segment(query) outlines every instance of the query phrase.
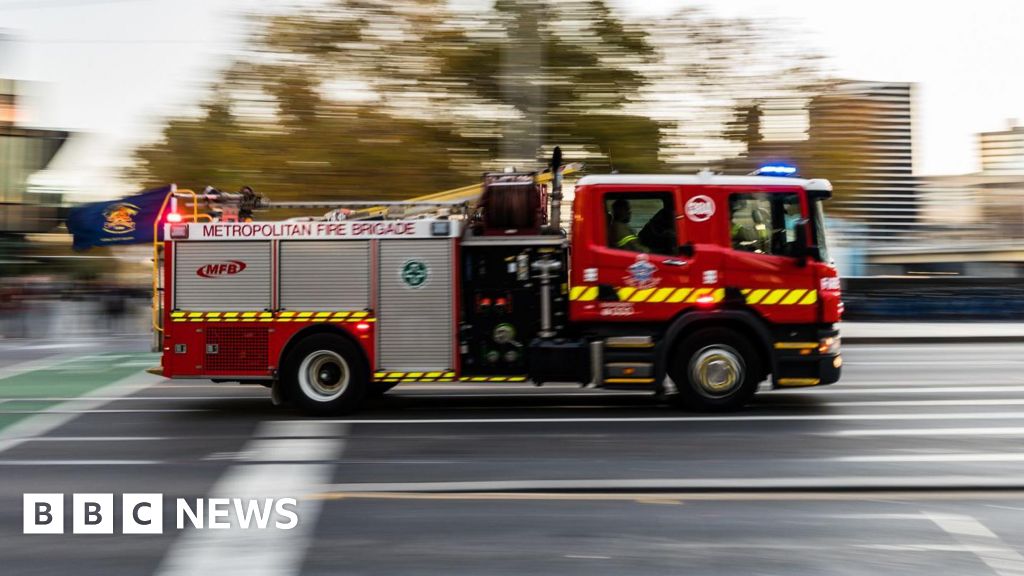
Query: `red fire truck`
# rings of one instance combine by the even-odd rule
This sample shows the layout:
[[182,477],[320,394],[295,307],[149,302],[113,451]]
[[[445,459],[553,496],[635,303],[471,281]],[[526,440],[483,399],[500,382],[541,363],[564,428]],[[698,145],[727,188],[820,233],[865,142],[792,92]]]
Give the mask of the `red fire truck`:
[[392,217],[389,210],[375,210],[371,218],[311,218],[280,221],[196,221],[165,224],[159,327],[163,376],[257,383],[272,387],[274,397],[315,415],[355,411],[363,399],[402,383],[437,382],[572,382],[606,388],[648,389],[694,410],[730,410],[744,405],[767,378],[774,387],[812,386],[837,382],[841,371],[840,340],[836,326],[842,310],[839,280],[827,254],[822,203],[832,195],[829,181],[772,175],[724,176],[703,172],[696,175],[587,175],[576,182],[569,235],[560,229],[561,191],[557,168],[551,191],[533,173],[486,174],[480,199],[472,205],[448,206],[441,215],[405,208],[406,216]]

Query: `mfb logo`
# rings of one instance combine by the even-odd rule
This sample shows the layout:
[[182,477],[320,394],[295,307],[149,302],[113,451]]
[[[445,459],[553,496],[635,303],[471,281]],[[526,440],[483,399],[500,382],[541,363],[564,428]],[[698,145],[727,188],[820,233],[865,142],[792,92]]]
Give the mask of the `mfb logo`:
[[[295,528],[299,521],[296,498],[199,498],[192,502],[179,497],[175,501],[175,529],[182,530],[189,526],[193,529],[266,529],[270,527],[283,530]],[[157,493],[124,493],[121,499],[121,534],[163,534],[164,495]],[[72,533],[77,534],[114,534],[114,493],[74,493],[72,497]],[[64,534],[64,493],[35,493],[23,495],[23,534]]]
[[213,278],[221,276],[237,274],[245,270],[247,266],[245,262],[236,260],[229,260],[221,263],[206,264],[197,269],[196,274],[201,277],[206,278]]
[[691,221],[698,222],[704,222],[711,218],[715,211],[715,203],[711,198],[705,195],[698,195],[691,198],[685,205],[685,214]]

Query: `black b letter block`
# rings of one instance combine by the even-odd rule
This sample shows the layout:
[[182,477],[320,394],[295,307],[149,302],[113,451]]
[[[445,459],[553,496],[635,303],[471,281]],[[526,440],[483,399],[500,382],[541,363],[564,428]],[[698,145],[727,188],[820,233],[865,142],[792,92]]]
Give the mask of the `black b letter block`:
[[77,534],[113,534],[113,494],[73,494],[73,532]]
[[23,534],[63,534],[63,494],[56,493],[38,494],[23,494]]

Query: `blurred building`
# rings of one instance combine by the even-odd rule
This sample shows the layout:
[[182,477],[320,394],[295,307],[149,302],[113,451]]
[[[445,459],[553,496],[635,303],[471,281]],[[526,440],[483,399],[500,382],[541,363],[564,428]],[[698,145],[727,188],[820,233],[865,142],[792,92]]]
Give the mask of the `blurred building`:
[[1013,125],[1006,130],[978,134],[980,172],[961,175],[921,177],[918,192],[919,198],[920,236],[924,241],[915,246],[895,247],[872,254],[873,271],[889,273],[939,273],[983,277],[1024,277],[1024,129]]
[[30,128],[20,124],[16,81],[0,79],[0,234],[6,235],[48,231],[59,222],[57,202],[61,199],[48,195],[28,193],[28,180],[31,175],[47,166],[67,139],[68,132]]
[[869,243],[887,243],[915,238],[921,223],[916,189],[919,183],[913,172],[914,142],[914,85],[903,82],[846,81],[836,84],[833,89],[813,99],[809,107],[809,126],[806,157],[815,172],[831,179],[837,190],[837,201],[831,206],[855,224],[849,232],[853,239]]
[[982,172],[989,175],[1013,175],[1024,176],[1024,127],[1017,126],[1015,122],[1011,122],[1007,130],[979,133],[978,138],[981,166]]
[[725,162],[724,167],[729,172],[749,171],[767,163],[795,163],[805,176],[829,178],[837,191],[829,210],[840,215],[849,222],[842,239],[856,244],[881,244],[899,242],[919,236],[920,225],[917,189],[919,182],[913,172],[914,142],[914,85],[909,83],[854,81],[839,81],[821,94],[799,104],[789,100],[769,100],[758,103],[756,113],[747,112],[747,118],[754,123],[745,136],[747,153]]

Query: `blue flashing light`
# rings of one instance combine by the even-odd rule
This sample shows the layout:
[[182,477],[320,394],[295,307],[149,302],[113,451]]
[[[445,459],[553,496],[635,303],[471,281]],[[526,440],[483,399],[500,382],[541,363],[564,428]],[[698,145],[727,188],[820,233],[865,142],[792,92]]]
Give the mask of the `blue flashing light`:
[[754,172],[754,175],[763,176],[779,176],[783,177],[796,175],[797,167],[785,165],[777,164],[775,165],[769,165],[763,166]]

